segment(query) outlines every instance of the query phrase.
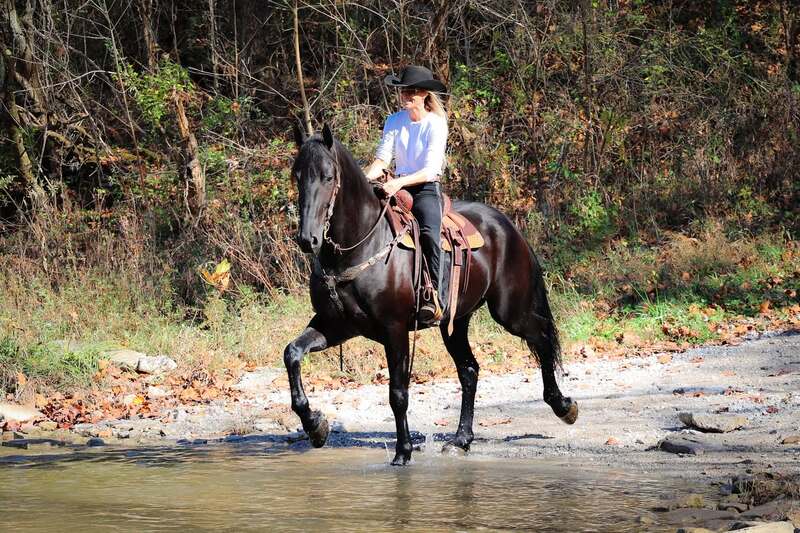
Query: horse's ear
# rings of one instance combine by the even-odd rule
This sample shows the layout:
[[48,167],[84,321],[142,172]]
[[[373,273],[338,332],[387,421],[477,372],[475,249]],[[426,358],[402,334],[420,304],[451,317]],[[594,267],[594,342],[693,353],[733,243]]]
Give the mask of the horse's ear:
[[333,145],[333,135],[331,130],[327,123],[325,123],[322,130],[323,136],[323,140],[328,149],[332,149]]
[[304,131],[299,122],[294,122],[293,127],[294,138],[298,149],[305,143],[307,137]]

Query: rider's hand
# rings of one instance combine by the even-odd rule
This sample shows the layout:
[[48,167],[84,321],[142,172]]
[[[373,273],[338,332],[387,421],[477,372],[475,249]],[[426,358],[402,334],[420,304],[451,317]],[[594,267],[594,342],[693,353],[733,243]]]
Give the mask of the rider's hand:
[[391,179],[386,182],[382,184],[382,188],[388,197],[394,196],[402,187],[402,184],[396,179]]

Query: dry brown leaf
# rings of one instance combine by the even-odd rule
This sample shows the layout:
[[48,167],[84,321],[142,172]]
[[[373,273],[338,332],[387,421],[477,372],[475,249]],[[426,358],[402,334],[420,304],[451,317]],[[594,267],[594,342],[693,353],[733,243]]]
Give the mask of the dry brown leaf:
[[509,417],[503,417],[499,418],[494,418],[485,420],[480,422],[479,425],[483,427],[490,427],[500,425],[508,424],[512,422],[512,419]]

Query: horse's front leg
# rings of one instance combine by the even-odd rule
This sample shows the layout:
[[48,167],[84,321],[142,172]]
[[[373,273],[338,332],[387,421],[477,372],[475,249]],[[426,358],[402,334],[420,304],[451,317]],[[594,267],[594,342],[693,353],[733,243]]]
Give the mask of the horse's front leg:
[[408,393],[410,378],[409,343],[408,334],[404,327],[399,327],[389,334],[384,346],[386,351],[387,363],[390,375],[390,404],[396,421],[396,455],[390,464],[398,466],[405,465],[411,461],[412,445],[407,419]]
[[324,415],[319,411],[312,411],[303,387],[300,369],[301,361],[307,353],[322,350],[330,346],[335,346],[348,338],[340,333],[334,335],[329,332],[333,330],[332,326],[327,325],[319,315],[315,315],[306,328],[300,335],[286,346],[284,353],[284,362],[287,369],[291,393],[292,410],[299,416],[304,430],[308,435],[313,447],[322,447],[325,443],[329,434],[329,425]]

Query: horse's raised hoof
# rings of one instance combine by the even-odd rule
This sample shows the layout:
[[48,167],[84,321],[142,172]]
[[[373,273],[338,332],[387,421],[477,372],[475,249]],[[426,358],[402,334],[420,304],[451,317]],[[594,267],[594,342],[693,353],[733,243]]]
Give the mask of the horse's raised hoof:
[[391,462],[391,466],[406,466],[410,464],[411,458],[410,454],[406,455],[406,454],[402,452],[398,452],[394,458]]
[[458,442],[454,440],[450,440],[445,443],[442,448],[441,453],[445,455],[458,456],[462,456],[466,455],[469,451],[470,445]]
[[578,403],[570,399],[566,399],[569,401],[570,405],[566,414],[560,417],[559,418],[565,423],[570,425],[575,423],[578,417],[579,412]]
[[325,416],[319,411],[314,411],[311,415],[309,426],[308,428],[304,427],[313,447],[318,448],[322,447],[326,442],[330,432],[329,424]]

